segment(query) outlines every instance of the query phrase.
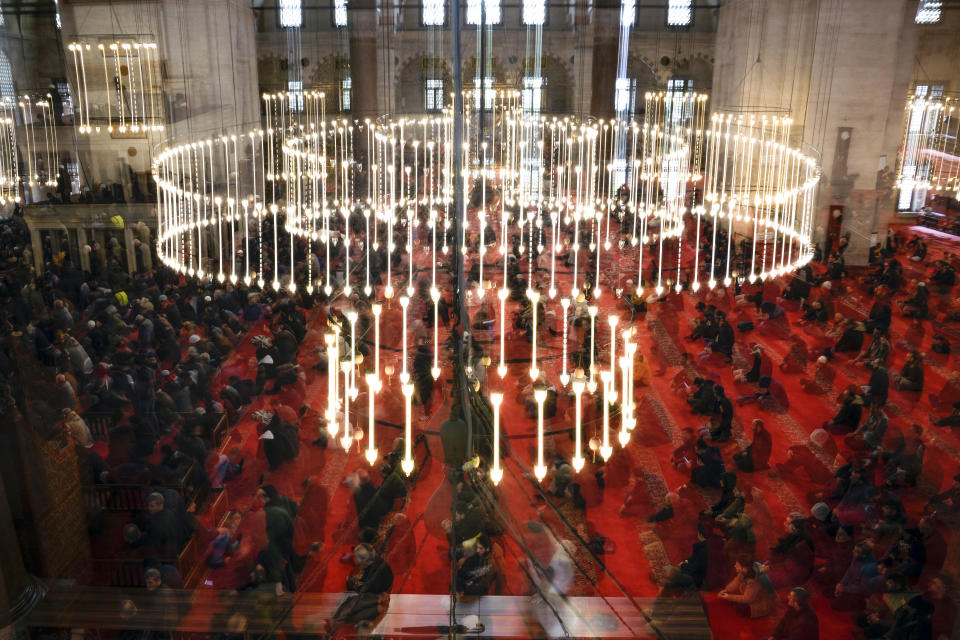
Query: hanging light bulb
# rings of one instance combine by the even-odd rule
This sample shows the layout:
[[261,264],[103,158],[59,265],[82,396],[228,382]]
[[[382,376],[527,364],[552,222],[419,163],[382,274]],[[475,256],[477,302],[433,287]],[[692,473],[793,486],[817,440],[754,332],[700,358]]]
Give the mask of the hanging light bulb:
[[531,380],[535,381],[539,376],[539,370],[537,366],[537,346],[538,336],[537,332],[538,316],[538,305],[540,297],[540,293],[535,290],[527,290],[527,296],[531,302],[533,339],[531,341],[532,350],[531,353],[531,367],[529,371]]
[[339,429],[337,419],[337,402],[336,380],[338,376],[337,365],[339,361],[338,352],[337,337],[335,333],[328,333],[324,335],[327,348],[328,395],[328,405],[326,417],[327,423],[327,430],[330,437],[335,437]]
[[341,445],[345,451],[349,451],[350,447],[353,442],[353,436],[351,431],[350,414],[351,391],[350,388],[351,366],[351,361],[345,358],[341,363],[341,369],[343,373],[344,381],[343,387],[344,391],[343,405],[344,427],[343,434],[341,438]]
[[503,393],[498,392],[490,393],[490,398],[493,409],[493,454],[490,472],[490,477],[493,484],[498,485],[501,480],[504,472],[500,466],[500,409],[503,399]]
[[547,394],[547,390],[539,385],[534,392],[535,399],[537,403],[537,463],[534,469],[534,474],[538,481],[542,481],[546,474],[547,469],[544,463],[544,404]]
[[601,380],[603,384],[603,430],[602,435],[603,439],[603,443],[600,449],[600,454],[605,461],[608,460],[613,451],[610,445],[609,432],[609,412],[610,406],[609,391],[612,380],[612,376],[609,370],[606,369],[601,372]]
[[368,388],[368,431],[367,435],[368,441],[368,445],[365,456],[369,464],[372,465],[378,457],[378,452],[375,439],[375,399],[378,380],[376,372],[368,371],[365,376],[366,381]]
[[570,298],[566,297],[562,297],[560,301],[562,309],[562,367],[560,377],[561,384],[566,387],[569,382],[570,377],[567,371],[567,338],[568,316],[568,311],[570,304]]
[[405,401],[405,425],[404,448],[404,457],[401,463],[401,467],[404,473],[408,476],[412,473],[414,466],[414,461],[412,455],[412,398],[414,387],[412,383],[404,383],[401,388]]
[[578,473],[583,467],[585,461],[581,453],[582,439],[582,396],[586,386],[586,380],[582,377],[576,377],[573,382],[573,389],[575,396],[575,453],[572,462],[573,467]]
[[587,308],[590,319],[590,343],[591,347],[589,373],[589,378],[587,386],[590,393],[594,393],[597,388],[597,384],[595,376],[595,354],[596,350],[595,341],[595,333],[596,319],[599,309],[595,304]]
[[401,384],[407,384],[411,378],[407,368],[407,312],[410,299],[408,296],[401,296],[400,303],[403,311],[402,332],[402,369],[400,375],[400,380]]
[[376,382],[375,391],[378,393],[382,386],[382,381],[380,375],[380,318],[382,311],[382,304],[375,303],[370,307],[374,317],[374,351],[375,355],[374,366],[374,373],[376,377]]

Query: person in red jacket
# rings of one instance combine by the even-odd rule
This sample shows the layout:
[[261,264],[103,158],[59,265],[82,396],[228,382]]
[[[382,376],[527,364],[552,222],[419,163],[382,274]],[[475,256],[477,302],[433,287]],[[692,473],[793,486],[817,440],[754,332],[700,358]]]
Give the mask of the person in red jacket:
[[763,421],[755,418],[752,423],[753,431],[753,440],[749,446],[733,456],[734,461],[740,470],[747,472],[761,471],[769,468],[769,460],[772,449],[772,437],[765,427]]

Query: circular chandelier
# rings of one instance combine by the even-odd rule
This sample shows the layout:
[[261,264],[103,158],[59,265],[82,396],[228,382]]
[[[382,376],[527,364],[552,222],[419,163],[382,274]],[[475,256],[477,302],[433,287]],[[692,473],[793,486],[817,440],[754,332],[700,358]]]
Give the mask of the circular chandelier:
[[[433,379],[440,377],[438,309],[442,286],[436,266],[451,250],[463,253],[464,270],[474,267],[466,294],[475,305],[494,289],[499,303],[499,376],[507,377],[506,330],[509,260],[526,261],[526,300],[532,313],[529,379],[540,380],[536,335],[549,309],[560,309],[563,337],[560,382],[576,396],[574,469],[582,469],[581,433],[584,392],[603,400],[603,429],[598,451],[605,460],[611,455],[613,438],[625,447],[637,422],[632,388],[637,347],[631,327],[618,329],[618,314],[601,319],[596,301],[609,290],[621,295],[620,271],[636,279],[636,295],[730,285],[735,278],[752,282],[786,274],[812,259],[811,230],[819,168],[814,159],[791,145],[789,118],[706,112],[707,96],[693,93],[647,93],[643,120],[544,116],[524,107],[519,92],[498,92],[483,114],[480,90],[465,95],[474,104],[464,109],[462,163],[454,168],[454,110],[417,117],[386,117],[361,122],[327,115],[323,92],[264,94],[265,127],[168,147],[154,158],[154,175],[159,189],[157,250],[164,265],[193,278],[334,297],[354,294],[370,302],[375,335],[373,367],[363,375],[368,391],[366,458],[375,462],[375,395],[383,390],[380,360],[380,322],[384,304],[396,298],[402,309],[402,370],[398,378],[405,406],[403,471],[413,471],[412,383],[408,363],[407,328],[417,260],[431,263],[429,297],[433,307]],[[358,309],[348,301],[349,347],[343,345],[337,326],[325,338],[329,367],[327,429],[346,448],[365,437],[356,420],[360,375],[355,340]],[[592,348],[588,368],[568,369],[568,318],[573,307],[587,298],[591,343],[610,332],[608,367],[601,367]],[[493,391],[491,479],[501,480],[499,414],[504,393]],[[537,478],[544,478],[544,407],[548,392],[538,384],[533,392],[537,407]],[[390,257],[378,286],[370,257],[383,246]],[[619,434],[610,410],[620,398]],[[459,211],[453,194],[459,187],[464,195]],[[556,269],[562,255],[573,272]],[[617,277],[611,280],[603,265],[615,266]],[[342,268],[331,272],[332,262],[342,259]]]

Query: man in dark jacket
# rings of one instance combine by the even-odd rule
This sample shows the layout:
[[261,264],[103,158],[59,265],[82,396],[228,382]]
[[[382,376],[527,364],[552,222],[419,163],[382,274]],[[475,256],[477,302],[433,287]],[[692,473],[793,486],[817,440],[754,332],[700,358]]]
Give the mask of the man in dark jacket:
[[792,589],[788,596],[788,609],[769,638],[769,640],[819,640],[819,624],[817,616],[809,603],[809,592],[800,587]]
[[379,557],[372,546],[363,542],[353,549],[353,561],[360,571],[348,577],[346,583],[347,589],[356,593],[342,602],[331,618],[335,624],[354,624],[376,619],[380,613],[382,595],[389,594],[394,578],[392,570],[383,558]]

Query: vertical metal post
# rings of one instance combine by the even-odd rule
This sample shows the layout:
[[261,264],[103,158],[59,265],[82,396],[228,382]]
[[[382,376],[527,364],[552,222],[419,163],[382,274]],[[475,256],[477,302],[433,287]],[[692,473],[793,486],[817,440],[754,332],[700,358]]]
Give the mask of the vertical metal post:
[[[462,233],[464,221],[463,162],[463,99],[460,0],[450,0],[451,58],[453,69],[453,135],[452,166],[448,168],[452,172],[453,198],[454,240],[452,248],[456,266],[456,278],[454,294],[462,331],[467,332],[470,326],[466,311],[464,269],[464,258],[462,248]],[[472,419],[469,402],[466,392],[466,380],[463,358],[462,340],[455,345],[457,365],[454,371],[454,383],[462,397],[463,416],[467,430],[467,456],[472,455],[473,446]],[[451,549],[451,577],[448,639],[452,640],[456,639],[456,613],[455,580],[456,576],[453,549]]]

